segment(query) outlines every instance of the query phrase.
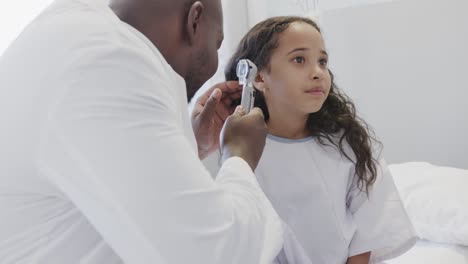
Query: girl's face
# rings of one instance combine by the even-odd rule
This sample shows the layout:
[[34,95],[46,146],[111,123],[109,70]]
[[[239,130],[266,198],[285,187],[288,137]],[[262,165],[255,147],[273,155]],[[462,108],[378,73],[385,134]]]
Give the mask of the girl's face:
[[312,26],[306,23],[300,22],[296,22],[289,25],[287,29],[279,35],[279,45],[274,51],[271,57],[268,68],[261,71],[257,77],[255,84],[256,88],[263,92],[271,118],[274,118],[279,115],[285,115],[306,116],[311,113],[319,111],[327,97],[331,86],[331,78],[327,67],[328,57],[326,52],[321,34]]

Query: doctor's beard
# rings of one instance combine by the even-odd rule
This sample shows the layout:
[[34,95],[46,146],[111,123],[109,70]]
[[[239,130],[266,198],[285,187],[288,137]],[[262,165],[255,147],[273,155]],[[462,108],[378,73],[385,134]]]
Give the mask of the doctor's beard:
[[[197,54],[195,58],[191,64],[185,79],[186,85],[188,103],[192,99],[195,94],[203,85],[203,84],[215,74],[217,68],[218,60],[217,55],[215,63],[210,62],[210,57],[207,51],[203,51]],[[215,65],[209,65],[213,63]]]

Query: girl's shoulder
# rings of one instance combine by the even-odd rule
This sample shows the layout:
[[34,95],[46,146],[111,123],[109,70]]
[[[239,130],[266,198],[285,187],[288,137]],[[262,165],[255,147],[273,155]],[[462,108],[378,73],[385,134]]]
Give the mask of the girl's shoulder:
[[[334,153],[351,161],[355,163],[357,160],[356,156],[351,146],[348,141],[344,136],[344,132],[342,130],[336,133],[324,135],[319,135],[315,136],[315,143],[321,148],[325,151],[330,153]],[[370,142],[372,154],[373,159],[377,160],[381,159],[383,149],[383,145],[376,139],[370,138]]]

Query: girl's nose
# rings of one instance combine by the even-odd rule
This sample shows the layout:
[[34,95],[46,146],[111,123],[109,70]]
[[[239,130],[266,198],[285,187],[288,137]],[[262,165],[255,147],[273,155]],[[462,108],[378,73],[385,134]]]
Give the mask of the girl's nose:
[[312,67],[311,74],[311,79],[316,80],[322,79],[324,72],[323,74],[323,69],[318,66],[319,65],[315,65]]

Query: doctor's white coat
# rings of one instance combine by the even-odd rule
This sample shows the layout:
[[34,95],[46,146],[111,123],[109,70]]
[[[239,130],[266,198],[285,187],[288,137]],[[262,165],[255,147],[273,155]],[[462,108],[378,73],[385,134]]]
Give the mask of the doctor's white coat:
[[203,264],[247,264],[270,263],[282,247],[282,230],[279,218],[260,189],[253,173],[245,161],[235,157],[225,161],[215,181],[198,159],[196,144],[187,112],[185,83],[166,62],[155,46],[138,31],[118,19],[103,0],[58,0],[35,20],[20,36],[0,59],[0,263],[87,264],[109,264],[113,263],[146,264],[198,263]]

